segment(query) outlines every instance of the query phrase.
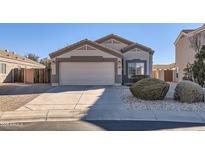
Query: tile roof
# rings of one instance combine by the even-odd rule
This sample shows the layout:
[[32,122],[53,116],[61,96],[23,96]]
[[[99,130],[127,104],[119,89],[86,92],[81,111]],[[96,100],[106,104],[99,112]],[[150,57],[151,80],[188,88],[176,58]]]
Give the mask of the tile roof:
[[190,32],[195,31],[192,29],[185,29],[181,31],[185,33],[188,34]]
[[77,48],[81,46],[82,45],[88,44],[89,45],[94,46],[94,47],[102,50],[103,51],[109,52],[109,53],[114,55],[118,57],[122,57],[122,54],[117,51],[113,49],[108,48],[97,43],[87,39],[82,40],[80,41],[65,47],[61,49],[56,51],[49,54],[50,57],[53,58],[57,56],[61,55],[67,52]]
[[3,58],[10,59],[22,62],[24,62],[37,65],[42,65],[43,67],[43,65],[30,59],[23,57],[19,55],[14,52],[13,52],[6,50],[0,50],[0,57]]
[[171,63],[173,64],[159,64],[153,65],[153,69],[172,69],[176,67],[176,63]]
[[[95,41],[93,41],[86,39],[80,41],[67,46],[63,48],[53,52],[48,55],[52,58],[53,58],[57,56],[61,55],[67,52],[75,49],[81,46],[82,45],[87,44],[85,43],[92,45],[90,46],[94,46],[99,49],[104,50],[119,57],[122,57],[122,53],[123,53],[130,50],[134,48],[138,48],[148,52],[151,54],[155,53],[153,52],[155,51],[150,48],[145,46],[138,43],[133,42],[123,38],[119,36],[114,34],[110,34]],[[121,51],[121,53],[120,54],[118,50],[112,49],[101,44],[101,43],[110,39],[112,39],[111,38],[124,43],[128,45],[119,51]]]

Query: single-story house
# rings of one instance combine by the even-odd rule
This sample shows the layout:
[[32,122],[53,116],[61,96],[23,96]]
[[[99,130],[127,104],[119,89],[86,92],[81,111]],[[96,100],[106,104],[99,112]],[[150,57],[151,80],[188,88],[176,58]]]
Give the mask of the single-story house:
[[176,77],[177,82],[183,80],[184,74],[184,67],[185,69],[188,63],[193,64],[193,63],[195,59],[195,55],[197,51],[196,52],[195,47],[200,48],[204,45],[205,45],[205,24],[202,25],[202,26],[196,29],[185,29],[180,32],[174,43],[175,45],[175,57],[176,67],[177,79]]
[[49,54],[52,60],[51,65],[51,82],[53,86],[62,85],[115,85],[128,84],[132,82],[133,75],[142,75],[142,74],[151,76],[152,72],[152,63],[153,55],[154,51],[150,48],[135,42],[126,39],[116,35],[112,34],[106,36],[95,41],[93,41],[86,39],[70,45],[63,48],[59,50]]
[[176,64],[174,63],[170,64],[159,64],[153,65],[152,77],[158,79],[168,82],[176,82]]
[[0,83],[9,83],[18,82],[33,83],[33,75],[34,69],[44,69],[45,67],[45,66],[39,63],[29,59],[21,56],[15,53],[16,52],[11,52],[7,50],[0,50]]

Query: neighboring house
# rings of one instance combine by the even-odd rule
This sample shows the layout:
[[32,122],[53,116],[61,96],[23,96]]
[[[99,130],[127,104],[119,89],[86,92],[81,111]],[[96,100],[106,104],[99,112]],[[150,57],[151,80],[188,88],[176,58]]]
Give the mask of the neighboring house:
[[173,64],[161,65],[153,65],[152,77],[158,79],[168,82],[176,82],[176,65],[174,62]]
[[[182,30],[176,40],[174,44],[175,44],[175,53],[176,69],[177,73],[176,74],[176,79],[178,82],[182,80],[184,76],[184,68],[186,68],[187,63],[193,63],[195,58],[196,51],[193,48],[193,42],[192,44],[194,38],[198,38],[198,44],[203,45],[205,45],[205,25],[204,25],[201,27],[196,29],[186,30]],[[198,36],[200,37],[197,37]]]
[[81,41],[68,46],[50,54],[52,60],[51,69],[52,69],[51,78],[52,85],[106,85],[127,84],[132,82],[132,75],[145,74],[151,76],[152,70],[152,60],[154,51],[150,48],[146,47],[142,45],[128,40],[113,34],[111,34],[95,41],[91,41],[87,39]]
[[[32,77],[32,70],[30,69],[41,69],[45,68],[45,66],[39,63],[19,55],[14,52],[10,52],[7,50],[0,50],[0,83],[9,83],[14,82],[20,80],[19,77],[19,76],[23,78],[23,82],[26,81],[30,81]],[[21,71],[22,69],[26,71]],[[20,72],[20,76],[19,74]]]

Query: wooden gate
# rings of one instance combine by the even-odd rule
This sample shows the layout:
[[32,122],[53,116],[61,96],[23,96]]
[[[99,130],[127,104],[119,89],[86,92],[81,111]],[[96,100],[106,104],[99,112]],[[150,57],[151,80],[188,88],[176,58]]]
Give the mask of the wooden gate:
[[173,71],[171,70],[164,70],[164,81],[168,82],[172,82],[173,80]]
[[50,83],[50,73],[51,73],[50,69],[34,69],[34,83]]
[[15,68],[14,71],[14,82],[18,82],[23,83],[24,81],[24,69],[22,68]]

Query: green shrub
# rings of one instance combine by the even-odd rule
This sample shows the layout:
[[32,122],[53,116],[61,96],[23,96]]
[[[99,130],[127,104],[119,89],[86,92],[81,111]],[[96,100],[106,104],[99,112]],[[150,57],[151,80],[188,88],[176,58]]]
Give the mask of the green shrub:
[[189,81],[183,81],[179,83],[178,83],[175,89],[174,98],[176,100],[181,102],[185,102],[190,103],[199,102],[203,101],[204,97],[204,93],[203,88],[199,85],[193,82]]
[[146,75],[134,75],[132,78],[133,82],[137,82],[142,79],[148,78],[150,76]]
[[136,97],[140,99],[147,100],[163,100],[166,95],[169,89],[169,84],[161,80],[152,78],[146,78],[148,79],[143,79],[133,84],[130,88],[131,93]]

